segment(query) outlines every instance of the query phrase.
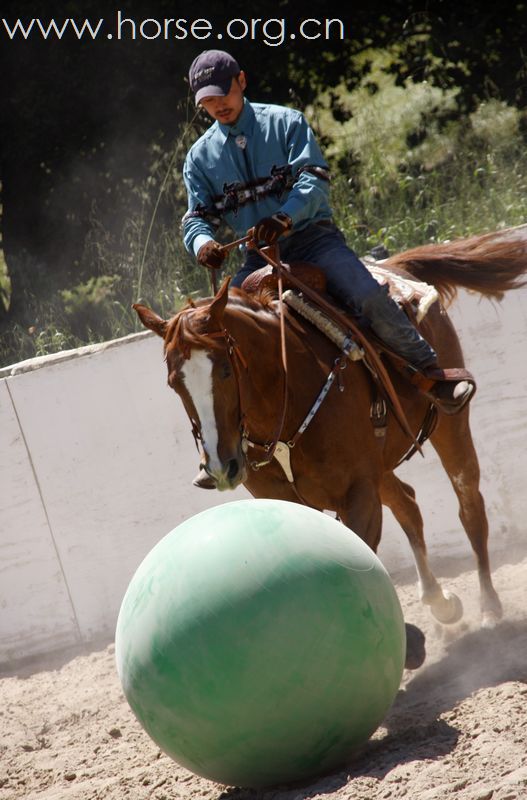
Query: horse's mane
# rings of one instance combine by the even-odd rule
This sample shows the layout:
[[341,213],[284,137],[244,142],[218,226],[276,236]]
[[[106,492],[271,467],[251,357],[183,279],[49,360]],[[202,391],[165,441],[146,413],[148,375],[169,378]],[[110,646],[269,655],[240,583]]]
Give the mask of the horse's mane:
[[[196,301],[189,299],[184,307],[169,320],[165,338],[165,355],[177,349],[188,359],[191,347],[200,347],[206,349],[217,349],[222,347],[222,341],[216,337],[211,336],[212,331],[208,329],[210,318],[210,308],[214,300],[214,297],[201,298]],[[226,313],[237,310],[248,313],[266,310],[274,313],[275,295],[266,288],[254,295],[250,295],[241,290],[234,288],[229,291],[228,303],[225,310]]]

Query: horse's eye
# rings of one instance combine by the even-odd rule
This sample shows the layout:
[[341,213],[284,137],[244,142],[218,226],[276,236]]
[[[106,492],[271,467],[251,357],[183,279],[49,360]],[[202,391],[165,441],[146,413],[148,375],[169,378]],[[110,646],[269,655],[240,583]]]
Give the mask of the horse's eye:
[[220,367],[220,376],[222,379],[226,379],[230,377],[232,374],[231,366],[230,366],[229,362],[223,362]]

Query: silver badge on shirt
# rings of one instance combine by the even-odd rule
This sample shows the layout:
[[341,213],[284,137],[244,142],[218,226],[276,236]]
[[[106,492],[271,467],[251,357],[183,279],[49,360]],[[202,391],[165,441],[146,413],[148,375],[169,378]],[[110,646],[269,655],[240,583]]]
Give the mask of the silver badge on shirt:
[[247,144],[247,138],[243,134],[239,134],[241,135],[236,136],[235,141],[236,145],[241,149],[245,149],[245,148]]

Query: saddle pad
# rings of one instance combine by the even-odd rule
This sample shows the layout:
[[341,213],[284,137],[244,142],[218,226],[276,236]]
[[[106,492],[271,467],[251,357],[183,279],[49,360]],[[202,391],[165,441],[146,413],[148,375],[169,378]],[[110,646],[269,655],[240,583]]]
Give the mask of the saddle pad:
[[434,302],[439,299],[439,295],[435,287],[426,283],[407,278],[399,275],[374,263],[363,260],[363,262],[378,282],[382,285],[387,284],[392,298],[403,306],[408,303],[414,307],[417,323],[421,322]]

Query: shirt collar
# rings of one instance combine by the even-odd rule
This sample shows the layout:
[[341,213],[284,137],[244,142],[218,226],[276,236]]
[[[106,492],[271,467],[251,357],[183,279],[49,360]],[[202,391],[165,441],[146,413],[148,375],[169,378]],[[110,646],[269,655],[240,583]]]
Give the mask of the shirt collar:
[[234,125],[228,125],[218,122],[219,128],[223,134],[226,142],[228,135],[235,137],[242,134],[249,136],[252,134],[255,122],[255,115],[253,107],[248,100],[244,97],[244,106],[240,116]]

